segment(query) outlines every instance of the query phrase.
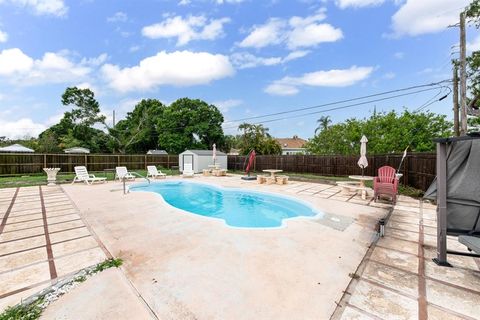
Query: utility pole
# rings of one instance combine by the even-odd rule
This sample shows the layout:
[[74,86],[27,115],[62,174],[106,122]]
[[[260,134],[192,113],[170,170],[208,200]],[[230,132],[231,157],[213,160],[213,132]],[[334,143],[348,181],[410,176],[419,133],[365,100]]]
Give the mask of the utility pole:
[[460,132],[462,136],[467,134],[467,117],[466,84],[466,42],[465,19],[465,13],[464,11],[460,13],[460,102],[461,124],[461,128]]
[[459,111],[458,90],[458,70],[457,61],[453,60],[453,101],[454,123],[454,130],[455,136],[460,136],[459,119]]

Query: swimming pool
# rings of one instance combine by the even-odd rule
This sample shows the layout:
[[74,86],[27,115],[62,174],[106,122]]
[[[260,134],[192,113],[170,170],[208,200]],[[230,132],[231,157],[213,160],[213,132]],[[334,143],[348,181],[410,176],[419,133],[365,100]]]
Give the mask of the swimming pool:
[[236,188],[227,189],[200,183],[180,181],[169,181],[131,187],[131,191],[145,191],[154,192],[161,195],[166,202],[172,206],[192,213],[212,218],[223,219],[227,225],[235,227],[252,228],[269,228],[281,226],[284,219],[302,216],[309,217],[313,217],[319,213],[308,205],[304,203],[291,198]]

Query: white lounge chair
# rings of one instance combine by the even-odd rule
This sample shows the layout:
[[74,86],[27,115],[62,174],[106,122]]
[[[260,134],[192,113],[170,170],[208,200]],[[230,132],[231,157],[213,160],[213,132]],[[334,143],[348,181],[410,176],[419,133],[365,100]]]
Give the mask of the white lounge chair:
[[193,172],[192,164],[184,164],[183,168],[182,177],[186,178],[187,177],[194,177],[194,170]]
[[166,178],[166,174],[165,174],[158,170],[156,166],[147,166],[147,178],[150,177],[154,179],[159,178]]
[[135,176],[132,173],[128,172],[127,167],[123,167],[116,167],[116,172],[115,179],[118,179],[120,182],[124,178],[127,180],[135,180]]
[[78,181],[83,182],[89,185],[96,182],[105,182],[107,178],[103,177],[95,177],[95,175],[91,174],[89,174],[86,167],[84,166],[75,166],[74,168],[76,176],[72,182],[72,184]]

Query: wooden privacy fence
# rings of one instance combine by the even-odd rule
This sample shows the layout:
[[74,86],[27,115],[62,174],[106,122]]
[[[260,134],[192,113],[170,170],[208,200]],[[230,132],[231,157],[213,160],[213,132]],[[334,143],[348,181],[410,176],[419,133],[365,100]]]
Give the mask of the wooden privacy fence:
[[[178,166],[178,155],[152,155],[96,154],[69,154],[5,153],[0,155],[0,176],[19,174],[43,173],[43,167],[58,167],[63,172],[74,172],[73,166],[86,165],[89,171],[101,171],[119,166],[124,166],[133,170],[145,169],[147,165],[154,165],[169,168],[173,166]],[[256,171],[267,169],[278,169],[294,173],[307,173],[326,176],[344,176],[361,174],[361,169],[357,166],[358,156],[330,156],[308,155],[285,155],[281,156],[256,156]],[[408,185],[425,191],[433,180],[436,173],[436,153],[409,153],[406,158],[400,170],[404,175],[401,181],[404,185]],[[389,165],[397,169],[402,158],[401,154],[367,156],[370,165],[364,171],[365,175],[375,176],[379,167]],[[245,156],[236,156],[228,155],[228,170],[244,170]]]
[[[287,172],[298,173],[306,173],[327,176],[337,176],[360,175],[362,172],[357,163],[359,156],[331,156],[309,155],[284,155],[280,156],[257,156],[255,167],[256,171],[260,171],[266,169],[280,169]],[[405,174],[400,181],[402,184],[411,186],[425,191],[436,176],[436,153],[409,153],[405,159],[399,172]],[[389,154],[387,155],[379,155],[367,156],[369,165],[364,171],[364,175],[375,176],[378,170],[381,166],[388,165],[397,169],[401,162],[402,154]],[[228,156],[228,169],[233,170],[244,170],[245,156]]]
[[102,171],[105,169],[111,169],[117,166],[126,166],[130,169],[146,169],[146,165],[154,165],[169,168],[173,166],[178,166],[178,156],[174,155],[144,155],[90,154],[51,154],[29,153],[4,153],[0,155],[0,175],[43,173],[43,168],[50,167],[60,168],[62,172],[74,172],[74,166],[86,166],[89,171]]

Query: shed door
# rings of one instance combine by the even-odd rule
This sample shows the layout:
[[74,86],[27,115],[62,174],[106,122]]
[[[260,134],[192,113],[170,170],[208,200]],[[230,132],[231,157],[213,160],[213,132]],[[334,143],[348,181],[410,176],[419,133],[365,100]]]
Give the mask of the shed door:
[[193,155],[191,154],[184,154],[183,157],[183,166],[182,171],[186,170],[185,169],[185,167],[191,168],[191,170],[194,170],[193,161]]

